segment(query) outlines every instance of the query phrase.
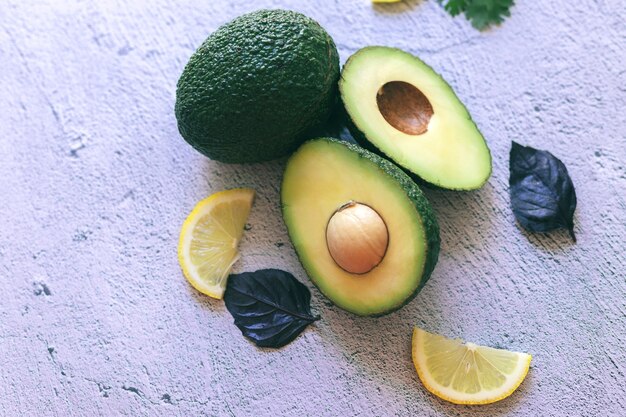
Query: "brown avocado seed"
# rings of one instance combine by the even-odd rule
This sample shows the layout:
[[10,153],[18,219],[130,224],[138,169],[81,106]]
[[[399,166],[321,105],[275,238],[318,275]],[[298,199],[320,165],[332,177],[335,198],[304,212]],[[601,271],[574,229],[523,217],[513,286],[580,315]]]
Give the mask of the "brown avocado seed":
[[383,260],[388,246],[389,234],[385,223],[379,214],[373,209],[367,205],[351,201],[340,207],[331,217],[327,225],[326,234],[326,239],[329,252],[336,264],[347,272],[355,274],[363,274],[369,272]]
[[379,110],[387,122],[396,129],[408,135],[420,135],[426,133],[431,119],[434,113],[432,105],[426,96],[417,88],[411,84],[400,81],[392,81],[382,86],[378,92],[377,97],[377,102]]

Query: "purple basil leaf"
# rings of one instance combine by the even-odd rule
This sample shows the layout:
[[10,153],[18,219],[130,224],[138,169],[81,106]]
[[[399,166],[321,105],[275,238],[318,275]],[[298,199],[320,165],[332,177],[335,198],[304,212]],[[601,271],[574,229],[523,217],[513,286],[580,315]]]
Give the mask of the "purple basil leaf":
[[311,294],[307,287],[301,283],[290,273],[274,269],[267,269],[256,271],[230,275],[224,297],[225,304],[228,310],[234,318],[235,325],[242,331],[243,335],[252,340],[257,346],[278,348],[290,343],[310,324],[321,317],[311,315],[310,306]]
[[575,243],[573,218],[577,202],[575,189],[564,164],[557,158],[549,152],[523,146],[513,141],[510,156],[510,176],[509,180],[511,203],[513,211],[517,220],[524,229],[533,232],[546,232],[563,228],[567,229]]

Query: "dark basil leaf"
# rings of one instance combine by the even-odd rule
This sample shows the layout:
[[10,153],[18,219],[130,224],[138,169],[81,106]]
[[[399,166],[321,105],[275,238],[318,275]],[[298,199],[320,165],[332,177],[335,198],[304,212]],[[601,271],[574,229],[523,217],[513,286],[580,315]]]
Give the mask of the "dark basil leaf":
[[257,346],[278,348],[285,345],[293,340],[310,324],[321,317],[311,315],[310,306],[311,294],[307,287],[301,283],[290,273],[274,269],[267,269],[256,271],[230,275],[224,297],[225,305],[234,318],[234,323],[242,331],[243,335],[251,339]]
[[510,176],[509,180],[512,209],[520,225],[530,232],[546,232],[557,229],[564,228],[568,230],[573,240],[576,241],[574,232],[573,217],[577,202],[575,190],[564,164],[549,152],[523,146],[513,141],[510,156]]

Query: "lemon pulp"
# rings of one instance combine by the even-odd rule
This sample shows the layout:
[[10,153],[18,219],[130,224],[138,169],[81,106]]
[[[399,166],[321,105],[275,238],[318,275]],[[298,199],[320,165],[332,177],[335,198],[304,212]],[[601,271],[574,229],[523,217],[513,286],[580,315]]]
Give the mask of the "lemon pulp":
[[179,241],[178,254],[181,267],[185,276],[192,286],[202,293],[218,299],[222,299],[226,286],[227,278],[232,267],[239,257],[238,246],[243,234],[245,225],[251,209],[255,193],[253,189],[243,188],[218,192],[199,202],[187,218],[182,227]]
[[414,328],[412,348],[413,361],[421,381],[430,392],[443,399],[458,404],[487,404],[506,398],[514,392],[524,379],[529,369],[531,355],[483,346],[472,343],[464,343],[458,339],[451,339]]

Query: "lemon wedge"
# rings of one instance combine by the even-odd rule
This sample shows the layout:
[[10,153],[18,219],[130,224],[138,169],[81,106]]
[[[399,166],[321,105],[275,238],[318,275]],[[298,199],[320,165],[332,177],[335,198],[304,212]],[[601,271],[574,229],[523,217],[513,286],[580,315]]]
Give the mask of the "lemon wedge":
[[413,332],[412,347],[412,356],[419,378],[428,390],[438,397],[456,404],[488,404],[504,399],[513,393],[522,382],[527,374],[532,357],[528,354],[481,346],[471,343],[464,343],[458,339],[449,339],[439,335],[429,333],[416,327]]
[[254,190],[246,188],[240,188],[218,192],[199,202],[187,218],[182,227],[179,240],[178,253],[179,262],[186,278],[192,286],[202,293],[217,299],[223,298],[229,273],[233,265],[239,258],[238,246],[243,234],[245,225],[251,209],[255,194]]

